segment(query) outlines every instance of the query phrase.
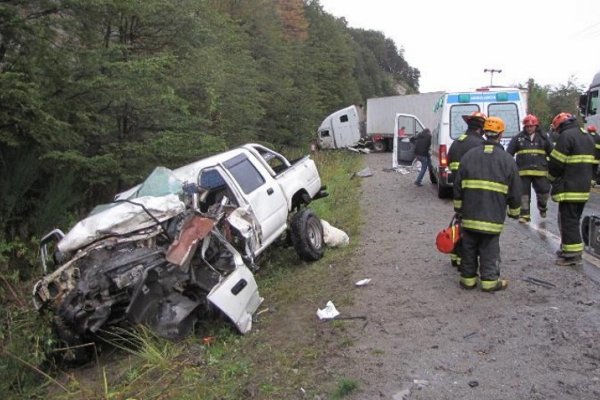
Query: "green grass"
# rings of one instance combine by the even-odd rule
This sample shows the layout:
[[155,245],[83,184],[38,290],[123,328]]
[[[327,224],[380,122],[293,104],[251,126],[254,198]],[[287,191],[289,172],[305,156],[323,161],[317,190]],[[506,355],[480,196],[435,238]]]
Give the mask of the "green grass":
[[358,382],[350,379],[343,378],[339,381],[336,389],[331,396],[331,400],[339,400],[357,390],[359,386]]
[[[133,333],[118,333],[110,339],[116,352],[108,356],[103,355],[87,368],[72,371],[54,372],[45,377],[41,371],[14,360],[11,365],[24,377],[17,391],[3,383],[0,398],[33,398],[43,392],[48,399],[196,399],[211,400],[311,398],[315,397],[341,399],[358,388],[357,382],[345,378],[333,384],[339,378],[323,368],[328,353],[350,346],[352,342],[346,333],[357,326],[353,321],[319,322],[315,310],[324,306],[327,300],[332,300],[338,307],[353,304],[353,296],[348,293],[351,271],[350,260],[361,225],[361,211],[357,201],[360,195],[360,179],[351,177],[363,167],[362,156],[350,152],[337,151],[317,153],[313,155],[330,195],[309,205],[323,219],[350,235],[350,247],[327,249],[323,258],[315,263],[301,262],[292,247],[274,246],[258,262],[261,268],[256,275],[260,293],[265,299],[251,332],[245,336],[238,335],[226,322],[208,321],[202,323],[197,333],[177,343],[158,338],[145,328]],[[29,338],[23,338],[10,349],[18,354],[26,354],[32,347]],[[37,334],[39,341],[48,336]],[[204,343],[205,336],[215,338]]]

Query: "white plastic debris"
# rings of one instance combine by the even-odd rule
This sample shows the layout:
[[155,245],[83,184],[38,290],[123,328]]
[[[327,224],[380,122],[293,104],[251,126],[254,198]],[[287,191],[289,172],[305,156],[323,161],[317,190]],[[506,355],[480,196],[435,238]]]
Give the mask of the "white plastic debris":
[[321,219],[321,223],[323,228],[323,239],[326,245],[332,247],[343,247],[349,245],[349,236],[343,231],[333,226],[326,221]]
[[340,314],[338,310],[336,308],[332,301],[328,301],[325,308],[323,309],[318,309],[317,312],[317,316],[318,316],[320,320],[332,319],[339,315]]
[[370,278],[365,278],[367,279],[363,279],[356,282],[355,285],[356,286],[358,287],[367,285],[371,280]]
[[357,176],[362,177],[369,177],[373,175],[373,174],[368,166],[362,170],[356,173]]
[[398,167],[394,168],[395,171],[400,173],[404,175],[407,174],[411,173],[410,172],[407,168],[403,167]]
[[420,389],[428,385],[430,383],[426,380],[420,379],[415,379],[414,378],[413,383],[418,386],[416,387]]

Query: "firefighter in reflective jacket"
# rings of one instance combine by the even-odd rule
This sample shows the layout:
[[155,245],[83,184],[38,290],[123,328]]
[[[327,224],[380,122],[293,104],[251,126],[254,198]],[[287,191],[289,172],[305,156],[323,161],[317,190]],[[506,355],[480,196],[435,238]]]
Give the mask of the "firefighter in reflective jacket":
[[[453,176],[456,176],[462,156],[469,150],[474,147],[480,146],[484,143],[483,134],[483,126],[486,119],[486,114],[479,112],[473,112],[472,114],[461,116],[467,125],[467,129],[465,133],[458,137],[451,145],[448,152],[448,164]],[[450,255],[452,266],[459,267],[461,263],[460,248],[460,242],[456,244],[454,251]]]
[[529,114],[523,119],[524,130],[516,136],[512,138],[507,148],[507,152],[516,157],[516,162],[518,167],[521,180],[523,193],[521,201],[521,209],[519,222],[524,223],[529,222],[531,218],[530,211],[531,187],[535,189],[537,200],[537,207],[542,218],[546,218],[548,200],[551,186],[548,177],[548,164],[547,159],[552,152],[553,146],[549,138],[539,130],[539,123],[538,119],[535,115]]
[[460,285],[467,290],[477,287],[477,277],[479,272],[481,290],[488,292],[506,289],[508,281],[500,278],[500,256],[499,239],[506,215],[515,219],[519,216],[522,191],[518,168],[512,156],[506,152],[499,141],[505,128],[503,120],[497,117],[488,117],[483,127],[486,140],[482,146],[471,149],[463,156],[454,184],[454,208],[462,222],[462,263],[460,267]]
[[552,122],[554,130],[559,133],[557,141],[549,161],[549,177],[552,183],[551,195],[553,200],[558,202],[558,220],[561,237],[561,246],[557,253],[556,265],[573,266],[581,264],[582,254],[584,247],[580,231],[580,221],[586,203],[590,196],[590,188],[594,170],[598,163],[594,139],[592,135],[580,127],[576,120],[576,116],[563,112],[555,116]]

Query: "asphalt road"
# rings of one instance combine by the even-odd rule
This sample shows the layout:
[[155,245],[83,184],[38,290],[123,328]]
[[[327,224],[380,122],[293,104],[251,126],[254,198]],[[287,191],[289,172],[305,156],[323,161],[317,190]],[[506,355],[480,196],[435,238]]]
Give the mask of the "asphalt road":
[[[526,224],[521,224],[523,229],[529,229],[533,238],[537,237],[542,245],[547,246],[548,250],[554,252],[559,248],[560,242],[560,236],[557,219],[557,204],[550,200],[549,203],[549,210],[546,218],[542,219],[536,209],[536,195],[532,193],[531,211],[532,221]],[[592,251],[586,251],[584,254],[584,261],[583,272],[591,279],[600,284],[600,258],[594,255]],[[593,188],[591,194],[591,198],[586,204],[583,216],[594,215],[600,216],[600,188]]]
[[[407,400],[424,399],[473,399],[598,400],[600,396],[600,273],[598,258],[586,253],[583,267],[558,267],[554,262],[559,243],[555,204],[551,203],[547,218],[541,220],[534,210],[532,223],[523,224],[507,219],[500,239],[502,263],[501,277],[510,280],[507,291],[492,293],[460,289],[457,270],[450,266],[448,255],[437,252],[434,244],[436,233],[448,223],[453,214],[452,201],[438,199],[436,187],[427,183],[422,187],[414,186],[415,170],[405,174],[389,171],[391,164],[390,154],[365,155],[365,162],[374,175],[363,178],[360,205],[366,219],[360,237],[350,238],[358,245],[351,261],[347,295],[353,298],[337,308],[343,315],[364,316],[367,323],[348,322],[344,333],[350,336],[347,348],[334,348],[325,368],[337,376],[358,381],[358,389],[348,396],[348,400],[377,399]],[[586,215],[600,213],[600,197],[595,192],[585,211]],[[352,283],[367,278],[372,279],[367,286],[355,288]]]

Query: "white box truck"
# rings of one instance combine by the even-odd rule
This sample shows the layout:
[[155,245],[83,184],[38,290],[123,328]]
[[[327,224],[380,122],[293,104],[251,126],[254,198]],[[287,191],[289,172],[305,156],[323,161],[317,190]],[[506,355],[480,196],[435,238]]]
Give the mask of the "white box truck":
[[579,108],[587,127],[593,125],[597,128],[600,127],[600,115],[598,112],[598,100],[600,88],[600,70],[594,77],[587,91],[580,96]]
[[505,148],[511,138],[519,133],[522,129],[522,121],[527,112],[527,91],[519,88],[489,87],[484,87],[474,91],[454,92],[446,93],[436,104],[437,124],[432,130],[432,144],[431,151],[433,171],[437,181],[438,198],[448,198],[452,196],[453,176],[448,166],[447,157],[448,151],[453,141],[463,134],[467,128],[462,116],[477,112],[482,112],[489,116],[495,116],[503,119],[506,127],[501,141]]
[[394,143],[394,137],[399,134],[395,127],[397,113],[417,116],[422,125],[432,130],[437,121],[437,116],[434,110],[434,106],[445,93],[441,91],[417,94],[371,98],[367,100],[366,113],[366,130],[367,136],[373,143],[373,147],[375,151],[393,151]]

